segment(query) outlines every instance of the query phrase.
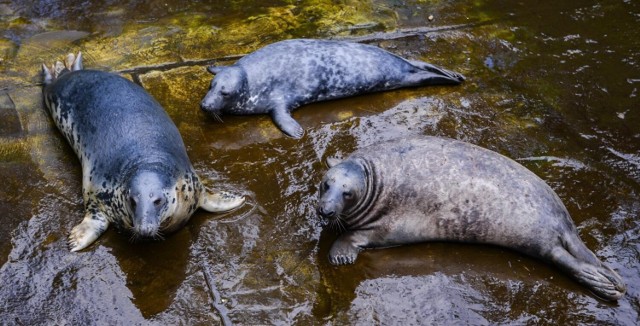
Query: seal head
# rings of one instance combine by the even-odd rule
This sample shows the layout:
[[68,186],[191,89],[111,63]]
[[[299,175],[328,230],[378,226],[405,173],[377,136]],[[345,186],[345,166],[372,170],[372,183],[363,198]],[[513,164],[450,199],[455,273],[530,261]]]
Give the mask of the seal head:
[[366,191],[366,182],[365,171],[363,166],[353,161],[346,161],[336,165],[337,161],[334,159],[329,159],[328,164],[333,166],[326,174],[320,186],[320,193],[317,213],[324,218],[329,220],[331,224],[340,224],[345,222],[342,217],[351,215],[354,208],[361,202]]
[[160,237],[160,225],[167,220],[169,210],[168,205],[167,193],[171,186],[167,177],[161,174],[150,171],[139,171],[131,180],[129,184],[129,189],[128,204],[133,217],[131,230],[135,238],[141,237],[154,239]]
[[201,106],[202,110],[210,115],[220,122],[222,113],[232,113],[242,107],[246,102],[247,76],[243,68],[238,66],[222,67],[211,66],[206,69],[216,76],[211,82],[209,91],[201,102]]

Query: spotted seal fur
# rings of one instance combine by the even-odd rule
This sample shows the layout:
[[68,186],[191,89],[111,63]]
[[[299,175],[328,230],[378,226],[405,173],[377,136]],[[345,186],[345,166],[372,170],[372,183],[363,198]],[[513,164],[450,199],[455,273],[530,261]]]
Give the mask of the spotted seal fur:
[[81,223],[73,228],[68,239],[72,251],[78,251],[90,245],[112,224],[131,232],[134,238],[159,238],[182,227],[199,207],[211,212],[223,212],[239,206],[244,202],[244,197],[224,192],[210,192],[205,189],[190,162],[178,130],[161,106],[141,87],[120,76],[100,71],[83,70],[81,53],[76,57],[69,53],[64,63],[56,62],[50,69],[43,64],[44,86],[43,95],[45,104],[56,125],[71,146],[81,162],[83,179],[82,183],[85,215]]
[[303,137],[304,129],[291,117],[291,111],[305,104],[379,91],[408,87],[445,84],[460,84],[464,79],[463,75],[424,62],[408,60],[374,46],[344,41],[305,39],[292,39],[271,44],[244,57],[231,66],[211,66],[207,70],[215,75],[208,92],[201,102],[201,109],[218,119],[224,113],[241,115],[260,114],[270,114],[274,123],[286,134],[295,138]]

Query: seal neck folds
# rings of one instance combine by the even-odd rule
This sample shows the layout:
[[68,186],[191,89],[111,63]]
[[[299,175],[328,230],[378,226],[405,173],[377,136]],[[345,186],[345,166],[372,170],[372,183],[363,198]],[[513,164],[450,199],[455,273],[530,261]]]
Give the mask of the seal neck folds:
[[381,179],[376,172],[374,165],[366,159],[362,158],[359,158],[354,160],[363,170],[364,178],[364,190],[361,199],[354,205],[345,210],[344,215],[345,219],[345,223],[348,229],[353,230],[358,229],[371,222],[372,222],[372,219],[366,217],[372,216],[371,209],[380,194],[382,180]]
[[[373,169],[373,164],[364,159],[349,159],[332,167],[327,173],[321,187],[318,212],[321,216],[346,228],[352,230],[360,228],[373,221],[370,217],[371,207],[375,202],[379,194],[379,179]],[[332,165],[331,160],[328,164]]]

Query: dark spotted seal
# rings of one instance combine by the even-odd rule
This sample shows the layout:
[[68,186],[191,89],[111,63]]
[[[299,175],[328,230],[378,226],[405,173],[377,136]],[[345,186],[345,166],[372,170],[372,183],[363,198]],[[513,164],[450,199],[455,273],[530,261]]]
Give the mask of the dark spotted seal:
[[283,132],[292,137],[301,138],[305,131],[291,116],[291,111],[307,103],[334,99],[372,92],[415,86],[443,84],[460,84],[465,78],[461,75],[424,62],[407,60],[374,46],[343,41],[314,40],[310,39],[294,39],[271,44],[242,58],[232,66],[220,67],[211,66],[207,69],[215,75],[208,92],[201,103],[201,108],[219,120],[222,113],[243,115],[256,114],[271,114],[273,121]]
[[84,220],[71,231],[69,242],[72,251],[80,250],[88,246],[104,232],[110,223],[132,232],[134,238],[158,238],[183,226],[198,207],[213,212],[227,211],[244,203],[244,198],[224,192],[210,193],[202,185],[187,156],[185,147],[176,127],[161,106],[139,86],[121,77],[100,71],[82,70],[82,58],[80,53],[77,58],[70,54],[64,65],[59,61],[50,70],[43,64],[44,84],[44,101],[57,127],[67,140],[81,161],[83,176],[83,196],[85,207]]
[[625,293],[626,287],[619,275],[600,261],[582,242],[568,212],[558,196],[544,181],[516,162],[497,153],[460,141],[434,137],[421,137],[388,142],[357,151],[340,163],[330,160],[332,166],[325,176],[320,186],[318,213],[346,231],[333,244],[329,254],[330,263],[338,265],[353,263],[361,250],[365,248],[384,247],[428,241],[453,241],[490,244],[507,247],[553,263],[604,299],[617,300]]

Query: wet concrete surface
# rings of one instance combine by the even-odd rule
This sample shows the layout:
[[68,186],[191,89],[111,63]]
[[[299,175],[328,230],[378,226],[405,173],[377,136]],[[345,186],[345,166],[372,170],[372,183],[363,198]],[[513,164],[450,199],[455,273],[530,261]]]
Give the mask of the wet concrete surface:
[[[4,324],[272,324],[276,325],[501,324],[577,324],[634,325],[640,322],[640,155],[640,62],[640,5],[633,1],[513,3],[509,1],[275,1],[150,2],[102,3],[46,1],[27,3],[0,0],[0,209],[3,225],[0,231],[0,317]],[[325,229],[315,211],[317,185],[326,169],[326,157],[345,156],[356,149],[384,140],[418,134],[447,136],[477,144],[514,158],[543,178],[562,198],[588,247],[627,281],[628,293],[617,303],[603,302],[554,267],[503,248],[449,243],[431,243],[362,252],[354,266],[331,267],[326,256],[336,230]],[[85,67],[120,73],[142,85],[163,105],[180,130],[193,165],[208,186],[243,193],[249,200],[241,209],[220,215],[198,211],[184,228],[161,242],[131,244],[127,236],[111,229],[86,250],[70,254],[65,242],[68,232],[83,216],[80,164],[47,115],[41,101],[40,64],[80,50],[85,55]],[[468,79],[462,86],[407,89],[309,105],[293,113],[308,133],[299,141],[284,136],[266,116],[224,116],[221,124],[203,114],[198,106],[211,78],[205,70],[207,63],[230,64],[242,55],[270,43],[293,37],[345,38],[377,45],[405,57],[424,60],[463,73]]]

